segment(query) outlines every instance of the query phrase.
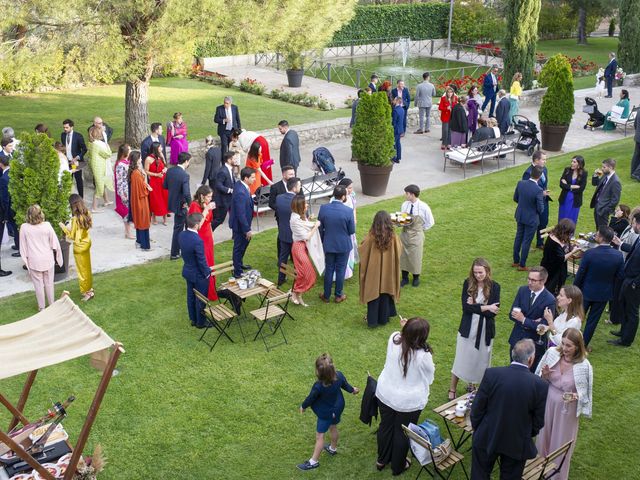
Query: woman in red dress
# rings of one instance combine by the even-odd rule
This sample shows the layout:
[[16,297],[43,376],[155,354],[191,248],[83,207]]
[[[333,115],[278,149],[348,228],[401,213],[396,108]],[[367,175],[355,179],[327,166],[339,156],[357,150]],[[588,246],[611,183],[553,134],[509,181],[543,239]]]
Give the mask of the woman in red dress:
[[[212,200],[213,193],[211,189],[208,185],[201,185],[195,193],[194,198],[188,210],[188,214],[196,213],[200,213],[204,216],[204,221],[199,230],[198,233],[204,243],[205,257],[209,267],[214,266],[214,245],[213,232],[211,226],[212,215],[216,204]],[[211,275],[208,293],[208,299],[213,300],[218,300],[215,281],[215,277]]]
[[149,199],[150,209],[154,225],[157,224],[156,216],[162,216],[163,220],[162,224],[167,225],[166,220],[166,216],[168,212],[168,190],[163,188],[163,184],[167,169],[165,160],[162,153],[161,143],[157,142],[153,142],[150,155],[146,158],[144,167],[148,177],[149,184],[152,188],[149,194]]

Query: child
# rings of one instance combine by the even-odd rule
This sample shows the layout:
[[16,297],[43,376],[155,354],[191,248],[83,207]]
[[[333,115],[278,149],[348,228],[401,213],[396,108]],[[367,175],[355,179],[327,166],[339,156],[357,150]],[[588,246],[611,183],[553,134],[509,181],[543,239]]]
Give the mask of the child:
[[77,194],[72,194],[69,198],[72,217],[70,230],[65,224],[59,223],[60,227],[70,241],[73,242],[73,252],[79,281],[80,291],[83,296],[82,300],[87,301],[93,298],[95,294],[92,285],[92,274],[90,253],[91,241],[89,234],[89,230],[92,226],[92,220],[89,212],[86,207],[82,198]]
[[[312,457],[296,467],[301,470],[310,470],[319,467],[319,457],[323,449],[331,455],[337,454],[337,449],[338,434],[337,425],[340,421],[340,417],[344,409],[345,403],[341,389],[355,395],[359,393],[359,389],[349,384],[342,372],[336,370],[330,356],[326,353],[319,356],[316,361],[316,374],[318,381],[314,383],[310,393],[300,408],[301,414],[310,406],[318,418],[315,447]],[[330,445],[324,445],[324,434],[330,430],[331,441]]]
[[597,97],[598,98],[602,98],[604,92],[606,88],[606,85],[604,77],[604,71],[601,67],[596,75],[596,83],[595,90]]

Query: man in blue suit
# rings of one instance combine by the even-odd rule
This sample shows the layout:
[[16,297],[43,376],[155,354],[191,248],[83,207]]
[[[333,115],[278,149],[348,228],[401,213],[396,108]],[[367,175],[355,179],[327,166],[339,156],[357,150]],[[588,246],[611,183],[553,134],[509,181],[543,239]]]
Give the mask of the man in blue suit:
[[404,110],[404,119],[403,132],[406,131],[408,111],[408,109],[410,106],[410,94],[408,88],[406,88],[403,80],[398,80],[396,88],[392,89],[391,93],[392,97],[392,100],[399,97],[402,98],[402,106]]
[[83,198],[83,182],[82,169],[85,165],[84,156],[87,152],[87,148],[83,136],[79,133],[74,131],[74,122],[68,118],[63,121],[63,131],[61,135],[61,142],[65,147],[65,152],[71,166],[76,165],[77,169],[72,174],[75,180],[78,193]]
[[209,286],[209,278],[211,275],[211,268],[207,264],[204,252],[204,242],[197,233],[203,222],[203,216],[199,213],[189,214],[186,220],[187,229],[179,233],[178,238],[180,250],[184,263],[182,273],[183,278],[185,278],[187,286],[187,308],[192,327],[205,328],[207,323],[206,318],[203,313],[204,306],[197,298],[193,290],[195,288],[206,297]]
[[321,206],[318,216],[320,223],[320,231],[325,256],[324,291],[320,296],[322,302],[329,303],[334,275],[335,273],[335,303],[341,303],[347,298],[343,291],[345,272],[350,251],[353,247],[351,237],[355,232],[355,224],[353,210],[344,204],[347,197],[347,192],[345,186],[339,185],[334,188],[333,197],[329,203]]
[[517,223],[517,230],[514,242],[513,253],[513,266],[522,271],[527,271],[526,262],[531,242],[539,223],[539,216],[544,211],[543,191],[538,184],[542,171],[542,167],[536,166],[531,171],[530,180],[521,180],[518,184],[515,190],[513,199],[518,205],[516,209],[515,216]]
[[371,88],[372,93],[378,92],[377,91],[377,84],[379,80],[379,78],[376,74],[372,74],[370,78],[370,82],[368,86],[370,88]]
[[527,339],[535,340],[536,350],[535,360],[530,367],[533,373],[546,349],[546,343],[535,330],[540,324],[548,326],[544,318],[544,309],[549,308],[555,317],[555,307],[556,301],[553,295],[545,287],[545,283],[548,277],[548,271],[543,267],[537,266],[531,268],[528,274],[528,285],[520,287],[514,300],[509,317],[514,323],[509,342],[512,348],[522,339]]
[[9,235],[13,236],[14,244],[11,248],[17,251],[11,254],[14,257],[20,257],[19,248],[19,233],[15,218],[15,212],[12,207],[12,200],[9,192],[10,176],[10,163],[12,159],[12,154],[14,147],[14,142],[6,143],[9,139],[5,138],[2,141],[2,150],[0,150],[0,207],[2,210],[0,217],[3,221],[0,227],[0,241],[4,233],[5,224]]
[[178,239],[179,234],[184,230],[188,208],[191,202],[191,198],[189,181],[190,177],[186,170],[190,164],[191,155],[187,152],[181,152],[178,157],[178,165],[169,169],[166,174],[162,187],[168,190],[168,209],[174,213],[174,224],[171,248],[170,259],[173,260],[180,258],[180,249]]
[[164,158],[167,159],[166,146],[166,142],[164,137],[162,134],[162,124],[157,122],[151,124],[150,129],[150,135],[145,138],[142,142],[140,148],[141,153],[141,157],[143,164],[151,152],[152,143],[157,142],[161,145]]
[[510,366],[490,368],[486,370],[472,405],[470,419],[474,432],[472,444],[472,464],[471,479],[476,480],[489,480],[497,458],[500,457],[500,479],[520,479],[527,459],[535,458],[538,452],[532,439],[544,426],[547,395],[549,383],[527,370],[533,366],[535,349],[532,340],[525,339],[515,343],[511,355],[513,360]]
[[496,96],[499,89],[498,78],[498,69],[497,65],[493,65],[490,73],[486,74],[483,83],[483,95],[486,97],[481,107],[481,111],[485,111],[486,106],[490,101],[490,106],[489,117],[493,117],[496,101]]
[[233,172],[233,168],[235,159],[235,152],[227,152],[222,155],[223,161],[223,166],[216,172],[214,188],[214,198],[216,205],[214,212],[212,226],[213,231],[223,223],[231,206],[233,189],[236,182]]
[[251,230],[252,218],[254,209],[249,187],[255,182],[255,170],[246,166],[241,171],[241,180],[234,185],[231,204],[230,213],[229,225],[232,231],[233,247],[233,259],[234,275],[237,279],[242,276],[244,270],[248,270],[252,266],[243,264],[243,258],[253,234]]
[[609,62],[604,71],[604,76],[606,81],[607,93],[606,98],[612,98],[612,94],[613,82],[618,66],[616,59],[616,54],[613,52],[609,52]]
[[292,243],[293,243],[290,224],[291,212],[291,203],[295,195],[299,193],[301,188],[300,178],[295,177],[287,179],[286,186],[287,191],[277,196],[275,214],[278,227],[278,269],[279,273],[278,278],[278,286],[281,286],[286,280],[286,275],[279,271],[280,265],[287,262],[291,256]]
[[544,210],[539,216],[539,223],[536,232],[536,248],[543,249],[544,241],[540,232],[548,226],[549,214],[549,202],[554,200],[549,197],[548,182],[548,173],[546,165],[547,158],[547,154],[537,149],[532,156],[532,164],[523,172],[522,180],[526,180],[530,179],[533,167],[538,166],[542,168],[542,173],[540,178],[537,183],[539,187],[543,190]]
[[573,284],[582,290],[584,310],[587,318],[583,336],[585,345],[588,345],[594,333],[605,306],[613,297],[613,286],[618,278],[623,278],[624,262],[622,253],[609,245],[615,235],[611,227],[603,226],[598,229],[595,239],[599,246],[586,251],[580,262],[579,268]]

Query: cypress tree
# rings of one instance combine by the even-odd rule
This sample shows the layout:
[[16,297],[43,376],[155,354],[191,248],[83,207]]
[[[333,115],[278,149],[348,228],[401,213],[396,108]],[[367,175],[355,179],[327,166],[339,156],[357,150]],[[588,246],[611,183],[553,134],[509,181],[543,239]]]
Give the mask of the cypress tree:
[[503,59],[504,67],[502,84],[504,88],[508,90],[513,76],[516,72],[521,72],[523,76],[522,84],[524,88],[530,87],[535,63],[535,55],[538,36],[538,22],[541,6],[541,0],[508,0],[505,8],[507,25],[504,43],[505,54]]
[[620,31],[618,53],[618,61],[621,67],[628,73],[635,73],[640,72],[640,0],[621,0],[620,5]]

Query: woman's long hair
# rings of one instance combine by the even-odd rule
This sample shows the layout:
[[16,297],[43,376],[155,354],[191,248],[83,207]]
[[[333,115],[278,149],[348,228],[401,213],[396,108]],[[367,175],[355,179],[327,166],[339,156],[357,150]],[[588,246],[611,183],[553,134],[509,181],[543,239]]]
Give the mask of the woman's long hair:
[[255,141],[254,141],[250,147],[248,152],[247,154],[247,158],[251,158],[257,162],[259,158],[260,148],[261,146],[259,142]]
[[128,158],[129,158],[129,167],[127,177],[130,184],[131,181],[131,177],[134,171],[138,170],[138,161],[140,160],[141,156],[141,152],[137,150],[132,150],[134,151],[131,151]]
[[89,230],[92,226],[92,219],[87,208],[82,198],[77,194],[72,194],[69,198],[70,207],[72,216],[76,218],[78,224],[82,229]]
[[[573,359],[571,359],[574,364],[583,362],[586,358],[588,354],[584,341],[582,333],[579,329],[571,328],[567,328],[562,335],[562,339],[566,338],[572,342],[576,346],[576,351]],[[559,352],[562,353],[562,345],[558,345],[560,346],[556,347]]]
[[131,148],[128,143],[124,143],[119,146],[117,154],[117,161],[119,161],[124,158],[128,156],[131,150]]
[[578,162],[578,167],[576,171],[576,175],[577,179],[580,179],[585,173],[585,162],[584,157],[580,155],[577,155],[572,158],[576,160],[577,164]]
[[569,219],[565,218],[559,221],[553,229],[551,233],[564,245],[568,244],[575,231],[575,223]]
[[567,320],[572,318],[577,317],[583,322],[585,318],[585,314],[583,304],[583,295],[579,287],[573,285],[568,284],[560,288],[564,291],[565,296],[571,300],[566,310]]
[[194,201],[203,209],[204,209],[206,205],[204,203],[204,197],[211,193],[213,193],[212,192],[211,188],[207,185],[201,185],[196,191],[194,195]]
[[394,235],[394,231],[390,216],[388,212],[382,210],[377,212],[374,217],[372,225],[369,232],[373,239],[377,248],[381,251],[386,251],[391,245]]
[[478,293],[478,282],[475,277],[474,272],[474,267],[480,267],[484,268],[486,275],[483,284],[482,291],[486,303],[488,302],[493,284],[490,265],[486,259],[479,257],[473,261],[468,278],[468,287],[467,292],[474,301]]
[[427,341],[429,335],[430,327],[427,320],[419,317],[413,317],[407,321],[402,329],[401,334],[395,337],[393,341],[397,345],[401,345],[402,352],[401,357],[401,361],[403,372],[403,377],[406,377],[410,361],[415,350],[423,350],[432,353],[433,352]]

